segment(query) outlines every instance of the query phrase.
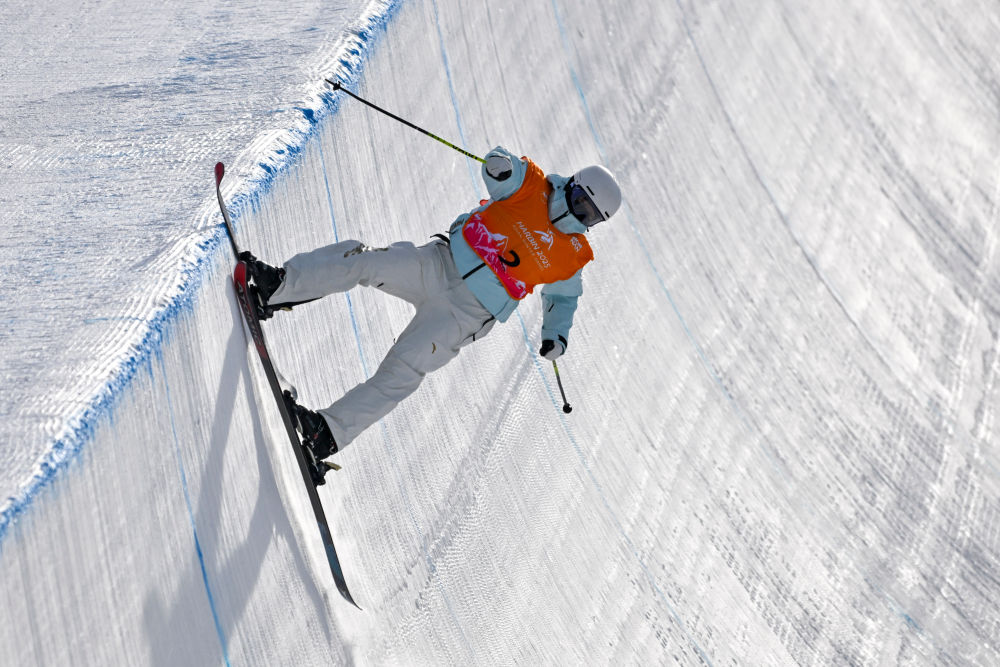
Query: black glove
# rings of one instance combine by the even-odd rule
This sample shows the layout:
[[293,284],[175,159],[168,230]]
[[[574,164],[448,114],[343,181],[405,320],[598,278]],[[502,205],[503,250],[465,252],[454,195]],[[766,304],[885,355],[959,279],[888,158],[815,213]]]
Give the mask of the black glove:
[[565,338],[559,335],[559,341],[554,341],[549,339],[543,340],[539,353],[540,355],[549,360],[553,361],[560,357],[565,352],[567,345]]

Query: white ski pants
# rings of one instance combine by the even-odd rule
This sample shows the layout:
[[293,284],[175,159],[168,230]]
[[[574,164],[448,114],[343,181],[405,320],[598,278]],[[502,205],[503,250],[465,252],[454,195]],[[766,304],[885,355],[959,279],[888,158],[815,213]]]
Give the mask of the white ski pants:
[[269,298],[270,303],[297,302],[346,291],[358,285],[373,287],[411,303],[416,310],[411,321],[399,336],[372,377],[352,389],[327,408],[318,411],[327,421],[340,450],[417,389],[426,374],[438,369],[454,358],[465,345],[486,335],[496,321],[478,301],[457,271],[448,246],[440,241],[419,247],[407,242],[393,244],[387,248],[370,248],[357,241],[346,241],[294,256],[284,266],[286,273],[282,286]]

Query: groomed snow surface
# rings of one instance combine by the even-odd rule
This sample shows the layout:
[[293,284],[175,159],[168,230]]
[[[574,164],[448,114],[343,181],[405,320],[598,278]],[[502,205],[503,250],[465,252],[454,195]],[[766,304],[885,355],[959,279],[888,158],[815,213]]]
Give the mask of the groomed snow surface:
[[[85,11],[14,0],[2,27],[2,142],[3,302],[0,548],[0,663],[14,665],[566,664],[993,665],[1000,663],[1000,262],[997,251],[1000,216],[1000,7],[988,2],[663,2],[402,0],[398,2],[169,4],[101,3]],[[535,297],[336,457],[343,468],[321,492],[358,611],[334,589],[283,429],[232,296],[232,255],[213,206],[212,165],[230,164],[225,189],[241,244],[271,263],[334,240],[424,242],[485,195],[475,162],[359,104],[324,91],[323,76],[337,76],[358,93],[479,154],[500,143],[563,175],[598,161],[617,172],[627,197],[622,213],[590,235],[596,253],[561,371],[573,412],[565,416],[550,365],[537,357],[541,316]],[[324,406],[371,373],[408,319],[409,306],[364,288],[279,315],[265,324],[276,363],[307,405]]]

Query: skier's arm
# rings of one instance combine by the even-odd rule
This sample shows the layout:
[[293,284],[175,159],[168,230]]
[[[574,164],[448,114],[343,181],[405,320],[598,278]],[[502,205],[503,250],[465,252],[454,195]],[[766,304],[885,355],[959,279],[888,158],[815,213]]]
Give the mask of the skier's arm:
[[[485,156],[481,171],[483,179],[487,187],[490,199],[494,201],[507,198],[517,192],[523,183],[526,172],[526,163],[501,147],[496,147]],[[465,213],[455,218],[448,231],[453,234],[462,227],[471,214]]]
[[543,349],[548,347],[543,341],[552,341],[553,345],[550,349],[541,353],[548,358],[553,359],[564,353],[568,345],[569,332],[571,328],[578,301],[583,292],[582,283],[582,269],[568,279],[545,285],[541,291],[543,311],[542,333]]
[[509,197],[519,190],[523,183],[526,172],[526,163],[522,160],[505,149],[499,146],[487,153],[482,168],[482,176],[487,188],[490,198],[495,201]]

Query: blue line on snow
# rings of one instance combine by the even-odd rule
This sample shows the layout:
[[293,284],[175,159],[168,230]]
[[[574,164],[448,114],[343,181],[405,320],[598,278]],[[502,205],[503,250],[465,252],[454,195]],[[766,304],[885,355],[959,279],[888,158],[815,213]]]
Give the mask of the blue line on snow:
[[180,446],[177,433],[171,394],[167,373],[162,354],[156,354],[162,376],[173,437],[174,450],[176,455],[180,475],[180,479],[194,541],[196,553],[210,609],[223,654],[224,664],[229,667],[230,663],[225,635],[222,627],[209,580],[203,552],[199,537]]
[[[699,655],[709,666],[713,664],[694,638],[690,634],[685,624],[656,581],[654,576],[643,561],[627,532],[615,513],[600,483],[594,473],[569,427],[564,414],[559,412],[561,423],[588,476],[600,497],[615,526],[636,559],[651,585],[662,600],[675,621]],[[537,358],[534,354],[532,343],[522,316],[520,312],[515,311],[521,325],[523,336],[529,351],[529,355],[536,370],[539,374],[553,404],[556,405],[554,394]],[[571,68],[574,82],[581,96],[588,121],[603,158],[603,153],[587,103],[575,71]],[[446,48],[442,37],[441,49],[450,86],[452,78],[448,63]],[[461,112],[453,90],[452,103],[461,128]],[[442,34],[435,1],[435,16],[438,21],[438,35]],[[473,172],[470,171],[470,176],[478,187],[478,182]],[[556,12],[561,32],[563,29]]]
[[[413,510],[413,503],[401,477],[397,474],[396,479],[401,495],[405,502],[412,524],[419,535],[425,560],[432,578],[445,604],[454,626],[458,631],[464,646],[470,657],[474,658],[475,654],[468,639],[463,626],[456,613],[451,599],[442,585],[440,578],[436,576],[437,572],[437,564],[428,550],[426,534],[420,525]],[[456,114],[456,119],[463,144],[465,139],[445,46],[441,30],[439,14],[435,0],[434,4],[437,27],[445,70],[449,83],[453,107]],[[380,426],[385,444],[395,460],[394,447],[384,420],[380,420]],[[471,167],[471,158],[466,158],[467,163],[470,167],[470,177],[475,181],[475,173]],[[480,191],[476,188],[477,197]]]
[[557,25],[571,78],[577,90],[586,119],[599,154],[603,162],[606,162],[606,154],[592,115],[589,105],[576,69],[569,60],[571,55],[571,44],[560,13],[556,0],[552,0],[553,11]]
[[[652,586],[666,605],[673,618],[701,658],[711,666],[712,662],[693,636],[664,593],[656,583],[652,574],[641,558],[619,519],[615,514],[591,468],[587,464],[582,452],[567,424],[564,414],[559,412],[563,426],[587,473],[598,492],[606,508]],[[602,162],[607,163],[607,156],[595,124],[587,98],[575,68],[570,60],[571,52],[569,37],[562,19],[557,0],[551,0],[552,6],[571,77],[576,88],[595,144]],[[733,399],[708,361],[701,347],[697,342],[673,299],[653,261],[650,253],[635,225],[627,205],[623,204],[622,208],[650,266],[657,280],[706,368],[732,403]],[[547,378],[542,374],[544,384],[554,404],[555,398]],[[522,319],[522,325],[527,346],[531,349],[531,343]],[[536,358],[535,363],[537,370],[542,373]]]
[[[334,235],[335,242],[339,243],[340,239],[337,223],[332,200],[332,194],[327,173],[324,154],[321,141],[317,142],[326,192],[329,212]],[[345,293],[350,318],[352,325],[365,379],[369,376],[368,367],[362,346],[359,328],[352,301],[349,293]]]
[[[432,0],[436,25],[443,62],[459,134],[462,146],[468,149],[468,143],[465,134],[458,103],[446,47],[442,31],[440,17],[437,0]],[[466,156],[465,159],[477,198],[482,198],[482,193],[477,176],[478,170],[474,168],[472,159]]]
[[[429,571],[432,575],[437,572],[437,566],[426,547],[426,536],[413,511],[413,503],[401,479],[397,474],[396,478],[400,493],[406,504],[411,521],[420,538]],[[349,313],[360,360],[365,379],[369,377],[368,365],[364,351],[357,317],[349,293],[345,293],[348,305]],[[339,242],[339,231],[335,215],[332,199],[332,193],[329,182],[321,140],[318,146],[331,221],[335,242]],[[474,655],[463,628],[456,615],[450,599],[444,590],[439,590],[452,618],[470,655]],[[384,442],[395,460],[392,442],[384,420],[379,420]],[[435,577],[436,582],[440,589],[440,581]]]
[[[397,474],[396,478],[400,493],[406,504],[411,521],[420,539],[430,574],[436,573],[437,567],[426,548],[426,537],[413,511],[413,503],[401,479]],[[361,364],[365,379],[369,378],[368,364],[365,356],[358,322],[349,293],[345,293],[348,305],[350,318]],[[335,242],[339,242],[339,232],[333,207],[332,194],[327,173],[322,145],[318,142],[321,164]],[[460,633],[470,655],[474,655],[461,624],[458,620],[451,602],[445,591],[441,590],[442,596],[453,620]],[[379,420],[384,442],[395,460],[392,442],[384,420]],[[435,582],[440,586],[439,581],[435,577]]]
[[[709,376],[726,399],[748,432],[760,434],[759,430],[754,427],[733,395],[723,381],[720,373],[709,360],[704,348],[698,341],[679,308],[656,265],[646,243],[635,222],[627,203],[623,202],[622,210],[650,268],[667,300],[683,329],[687,338],[694,348],[699,359]],[[575,69],[571,63],[567,62],[571,75],[590,127],[600,157],[603,163],[608,162],[603,145],[592,118],[586,96]],[[788,476],[786,470],[763,438],[758,438],[757,444],[773,469],[785,480]],[[560,16],[557,0],[551,0],[557,23],[559,27],[562,45],[568,60],[570,49],[569,37]]]
[[[627,203],[623,202],[622,210],[652,272],[678,319],[689,340],[695,348],[697,355],[713,380],[730,402],[734,403],[735,399],[726,387],[687,323],[665,282],[656,266],[648,247],[634,221]],[[569,69],[601,160],[605,165],[608,161],[606,153],[592,117],[586,95],[581,84],[575,68],[571,63],[566,62]],[[563,47],[568,61],[570,50],[569,38],[561,18],[557,0],[551,0]]]
[[[581,464],[598,493],[607,512],[655,591],[664,603],[675,621],[699,655],[707,664],[712,665],[711,661],[691,634],[674,607],[656,582],[655,578],[642,559],[620,520],[615,513],[603,489],[569,427],[564,414],[559,412],[562,426],[579,458]],[[533,350],[532,343],[522,316],[520,312],[515,311],[521,326],[524,339],[529,351],[529,355],[536,370],[539,374],[553,404],[557,405],[550,384]],[[570,67],[572,77],[582,101],[588,123],[603,159],[604,153],[584,94],[574,68]],[[449,85],[453,84],[447,58],[447,52],[443,39],[435,0],[435,16],[438,21],[438,32]],[[452,87],[452,101],[458,123],[461,129],[461,113]],[[565,47],[566,36],[556,8],[556,16]],[[478,182],[471,171],[470,176],[478,188]]]

